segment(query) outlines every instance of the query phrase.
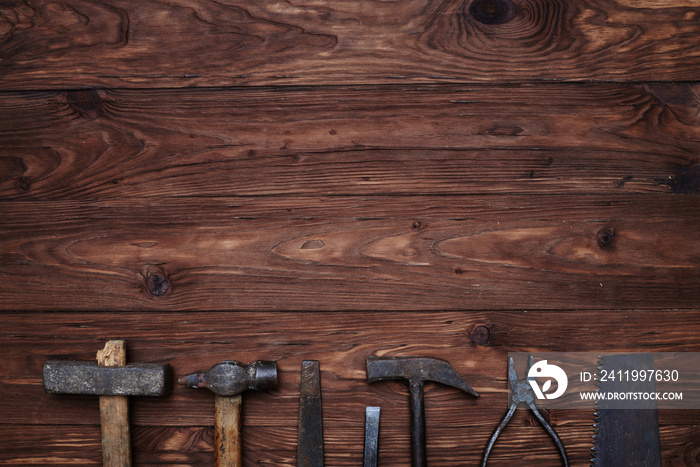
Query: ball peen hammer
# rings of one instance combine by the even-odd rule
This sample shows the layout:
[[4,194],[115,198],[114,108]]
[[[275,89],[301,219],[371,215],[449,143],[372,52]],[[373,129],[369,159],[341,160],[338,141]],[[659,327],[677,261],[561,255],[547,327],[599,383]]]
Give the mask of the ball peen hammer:
[[79,361],[47,360],[43,369],[43,386],[46,393],[64,394],[99,395],[102,442],[103,466],[132,466],[127,396],[164,396],[169,393],[172,380],[170,365],[146,364],[126,364],[125,341],[109,341],[97,355],[98,363]]
[[215,393],[215,466],[240,467],[242,464],[241,423],[242,392],[249,390],[264,390],[277,388],[277,367],[276,362],[266,361],[260,361],[247,365],[231,360],[227,360],[214,366],[206,372],[197,372],[178,379],[178,383],[189,387],[200,388],[208,388]]

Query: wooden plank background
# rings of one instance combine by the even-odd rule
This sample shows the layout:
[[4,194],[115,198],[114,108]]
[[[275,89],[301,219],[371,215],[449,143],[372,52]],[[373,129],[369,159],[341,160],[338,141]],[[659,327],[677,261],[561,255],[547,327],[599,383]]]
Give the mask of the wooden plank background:
[[154,88],[169,87],[252,85],[365,84],[412,82],[525,82],[557,80],[578,81],[692,81],[700,75],[700,49],[698,45],[700,6],[696,0],[659,1],[655,0],[579,0],[568,2],[561,0],[409,0],[404,2],[348,0],[341,2],[302,0],[292,2],[232,0],[226,2],[174,0],[143,2],[136,0],[71,0],[56,2],[10,0],[4,4],[0,31],[3,35],[3,80],[9,89],[80,88],[86,86]]
[[[107,339],[127,339],[129,361],[171,363],[177,377],[231,358],[246,362],[270,358],[279,361],[280,388],[246,396],[244,406],[244,460],[246,465],[295,465],[300,363],[313,358],[321,363],[327,466],[361,466],[365,405],[381,405],[380,465],[409,464],[407,389],[399,383],[367,384],[364,364],[369,355],[425,355],[448,360],[482,396],[478,400],[439,385],[426,385],[429,463],[434,466],[478,465],[486,442],[507,409],[506,354],[511,351],[700,351],[700,4],[695,0],[573,0],[249,1],[11,0],[0,5],[0,437],[0,465],[101,463],[97,399],[43,394],[40,368],[48,358],[91,360]],[[132,399],[134,459],[137,465],[204,465],[213,463],[213,396],[177,386],[167,399]],[[520,409],[500,439],[488,465],[561,465],[554,445],[533,417]],[[664,466],[700,465],[700,411],[659,412]],[[553,410],[545,414],[560,435],[574,465],[589,465],[593,413]]]

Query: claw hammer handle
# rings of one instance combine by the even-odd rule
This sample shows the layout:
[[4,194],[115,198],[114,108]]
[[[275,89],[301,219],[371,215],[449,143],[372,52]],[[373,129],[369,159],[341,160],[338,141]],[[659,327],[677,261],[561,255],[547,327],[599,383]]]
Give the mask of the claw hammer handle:
[[241,414],[242,394],[234,396],[215,396],[215,467],[242,467],[241,433]]
[[425,467],[427,463],[425,421],[424,388],[422,380],[419,382],[411,382],[409,386],[410,390],[411,433],[412,467]]
[[[101,395],[99,399],[102,440],[103,466],[108,467],[131,467],[132,461],[128,407],[128,396]],[[126,366],[126,350],[124,341],[108,341],[104,348],[97,353],[98,364],[102,366]]]

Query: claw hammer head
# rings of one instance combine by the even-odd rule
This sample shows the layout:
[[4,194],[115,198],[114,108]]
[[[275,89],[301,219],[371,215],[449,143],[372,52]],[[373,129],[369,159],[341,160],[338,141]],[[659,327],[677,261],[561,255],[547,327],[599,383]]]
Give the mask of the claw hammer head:
[[368,357],[367,364],[367,376],[370,383],[389,380],[404,380],[411,386],[418,384],[422,385],[425,381],[432,381],[456,388],[476,397],[479,396],[454,369],[449,362],[439,359],[420,357]]

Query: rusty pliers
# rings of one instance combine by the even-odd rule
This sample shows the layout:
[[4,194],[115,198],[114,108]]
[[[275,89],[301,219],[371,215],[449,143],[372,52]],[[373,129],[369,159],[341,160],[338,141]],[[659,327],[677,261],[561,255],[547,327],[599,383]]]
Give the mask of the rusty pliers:
[[[535,404],[535,394],[528,381],[528,378],[519,379],[518,375],[514,368],[514,362],[512,357],[509,357],[508,364],[508,378],[510,389],[512,394],[509,405],[509,409],[500,424],[496,429],[490,439],[486,448],[481,466],[486,467],[487,461],[490,453],[498,437],[510,420],[519,405],[526,404],[554,441],[559,450],[564,462],[564,466],[568,467],[568,462],[566,453],[563,444],[553,428],[544,418],[538,410]],[[528,363],[528,371],[534,364],[534,358],[530,355]]]

